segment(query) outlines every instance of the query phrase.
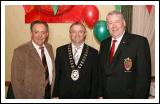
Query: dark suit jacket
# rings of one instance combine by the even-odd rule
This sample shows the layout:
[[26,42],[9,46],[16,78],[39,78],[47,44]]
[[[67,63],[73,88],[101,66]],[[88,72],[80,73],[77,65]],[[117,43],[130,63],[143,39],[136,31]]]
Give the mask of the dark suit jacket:
[[[68,98],[71,99],[77,98],[75,99],[95,98],[97,95],[97,74],[98,76],[97,69],[97,65],[98,51],[90,47],[89,46],[89,50],[88,55],[84,64],[80,70],[79,72],[80,72],[79,78],[77,81],[73,81],[71,78],[71,70],[72,72],[69,61],[68,48],[67,48],[69,44],[66,45],[62,46],[58,48],[57,47],[56,56],[56,61],[55,59],[56,67],[56,71],[55,88],[53,92],[53,96],[56,97],[68,99]],[[83,55],[84,53],[86,48],[86,44],[85,43],[82,52]],[[81,54],[80,60],[82,59],[82,55]]]
[[[44,67],[40,58],[38,54],[31,41],[20,46],[14,50],[14,51],[11,68],[11,80],[13,91],[16,99],[17,98],[24,98],[22,99],[30,98],[34,99],[35,98],[44,98],[45,90],[45,72]],[[54,84],[55,70],[54,57],[53,53],[52,46],[46,43],[45,45],[52,60],[53,66],[53,71],[52,73],[53,75],[52,89]]]
[[[147,39],[141,36],[125,33],[121,41],[113,58],[113,61],[111,65],[109,62],[109,54],[111,41],[111,37],[109,37],[102,42],[100,48],[99,58],[100,66],[100,81],[99,94],[105,98],[110,98],[108,99],[116,98],[118,99],[123,98],[147,98],[149,94],[151,75],[151,63],[150,50],[149,45]],[[128,60],[126,64],[125,61],[127,58],[131,59],[131,69],[127,70],[124,65],[129,65],[129,61]]]

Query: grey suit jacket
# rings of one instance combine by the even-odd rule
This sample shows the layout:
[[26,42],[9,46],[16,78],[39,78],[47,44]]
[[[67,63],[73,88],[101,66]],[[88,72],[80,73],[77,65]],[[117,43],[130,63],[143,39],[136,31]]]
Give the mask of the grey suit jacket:
[[[33,98],[31,99],[40,98],[44,98],[45,90],[45,72],[44,67],[38,54],[31,41],[20,46],[14,50],[14,52],[11,67],[11,81],[15,98]],[[54,57],[52,47],[50,44],[46,43],[45,45],[52,60],[53,66],[53,70],[52,75],[53,75],[51,87],[51,93],[52,91],[54,86],[55,74],[55,68]]]

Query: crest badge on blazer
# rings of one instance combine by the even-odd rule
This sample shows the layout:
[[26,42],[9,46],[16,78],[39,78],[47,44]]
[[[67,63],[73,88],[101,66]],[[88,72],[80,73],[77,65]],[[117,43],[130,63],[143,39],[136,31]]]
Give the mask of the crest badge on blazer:
[[124,64],[125,72],[131,72],[132,64],[132,59],[128,57],[129,58],[125,58],[124,60]]

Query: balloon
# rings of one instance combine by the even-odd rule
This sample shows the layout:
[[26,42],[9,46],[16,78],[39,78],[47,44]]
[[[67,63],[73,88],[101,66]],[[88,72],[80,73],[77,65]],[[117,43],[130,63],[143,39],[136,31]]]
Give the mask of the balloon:
[[94,30],[93,31],[96,38],[99,42],[103,41],[105,39],[109,36],[109,32],[106,24],[106,21],[102,20],[99,20],[94,27]]
[[99,18],[99,12],[96,6],[88,5],[89,6],[85,6],[83,10],[83,15],[85,23],[87,24],[89,28],[93,28],[93,27]]

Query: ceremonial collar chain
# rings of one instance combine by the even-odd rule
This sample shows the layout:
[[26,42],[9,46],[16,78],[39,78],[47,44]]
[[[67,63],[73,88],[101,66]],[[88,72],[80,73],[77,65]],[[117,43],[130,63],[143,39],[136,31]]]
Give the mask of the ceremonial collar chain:
[[[81,58],[79,59],[80,62],[78,62],[77,67],[76,64],[75,64],[74,59],[73,59],[72,48],[71,48],[71,44],[68,45],[69,62],[70,62],[70,65],[72,70],[78,70],[81,69],[82,66],[82,67],[86,60],[86,58],[88,54],[89,48],[87,45],[85,50],[85,53],[83,54],[83,51],[82,51],[81,56],[82,56],[82,59]],[[83,55],[83,56],[82,55]]]

